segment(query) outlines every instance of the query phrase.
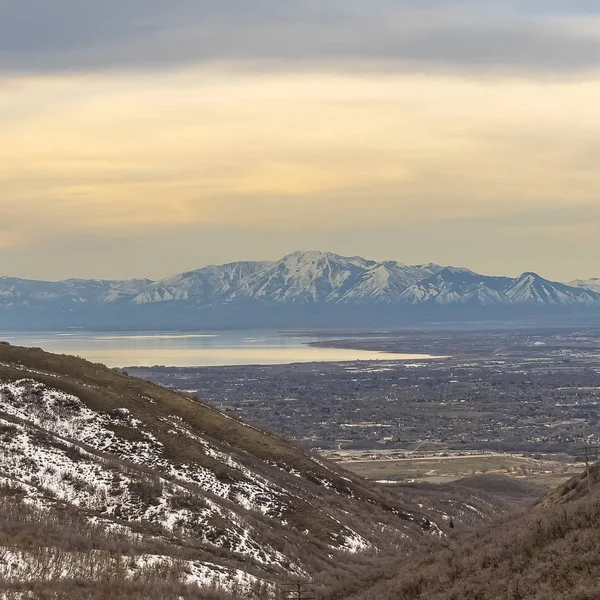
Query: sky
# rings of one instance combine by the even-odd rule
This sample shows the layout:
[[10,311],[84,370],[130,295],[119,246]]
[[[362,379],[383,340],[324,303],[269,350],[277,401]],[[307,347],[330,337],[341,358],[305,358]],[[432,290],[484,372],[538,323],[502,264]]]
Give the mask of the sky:
[[0,274],[38,279],[160,277],[209,265],[241,260],[272,260],[296,250],[321,250],[413,264],[433,262],[467,267],[486,274],[514,275],[533,270],[550,279],[563,280],[600,276],[600,8],[597,1],[557,0],[223,0],[0,0]]

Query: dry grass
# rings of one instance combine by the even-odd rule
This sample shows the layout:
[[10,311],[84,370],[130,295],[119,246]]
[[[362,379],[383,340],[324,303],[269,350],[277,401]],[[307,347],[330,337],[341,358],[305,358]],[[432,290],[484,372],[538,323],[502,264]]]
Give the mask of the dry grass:
[[500,455],[483,455],[452,457],[435,456],[424,458],[414,458],[394,460],[350,461],[342,463],[345,468],[362,477],[373,480],[411,481],[428,481],[432,483],[444,483],[479,474],[500,474],[517,477],[526,477],[531,480],[546,484],[550,487],[560,484],[573,475],[572,466],[558,461],[538,460],[515,455],[502,454]]
[[537,508],[502,520],[471,535],[459,537],[449,541],[445,550],[419,554],[407,562],[398,564],[384,577],[365,585],[362,591],[352,593],[351,584],[336,591],[328,599],[361,600],[467,600],[590,600],[600,597],[600,501],[598,480],[600,469],[595,467],[593,495],[587,495],[587,481],[584,475],[579,475],[548,495]]
[[[441,515],[452,502],[455,507],[466,501],[478,508],[478,513],[456,509],[456,519],[466,527],[501,509],[488,499],[481,500],[454,490],[442,490],[428,496],[426,505],[419,506],[424,494],[419,490],[389,489],[371,484],[333,464],[317,461],[288,441],[244,424],[195,399],[81,359],[0,344],[0,379],[12,381],[30,377],[33,370],[37,381],[78,397],[92,410],[107,414],[119,408],[127,408],[164,447],[164,455],[174,461],[208,468],[222,479],[235,480],[241,474],[226,463],[207,455],[202,445],[190,438],[173,432],[173,417],[181,420],[191,430],[256,473],[275,483],[284,492],[288,510],[282,517],[288,522],[288,527],[259,513],[247,511],[230,501],[229,505],[260,541],[271,546],[316,576],[327,593],[339,587],[339,583],[372,576],[387,562],[428,543],[439,545],[439,538],[432,536],[426,523],[430,520],[442,522]],[[212,560],[275,580],[284,574],[275,567],[262,567],[231,552],[225,547],[203,546],[192,537],[167,539],[163,531],[149,523],[127,524],[144,539],[133,548],[130,540],[107,539],[85,529],[86,515],[65,507],[66,522],[52,512],[58,527],[40,529],[44,539],[35,538],[35,526],[28,522],[19,525],[19,536],[33,536],[33,546],[63,548],[77,542],[81,548],[95,548],[110,555],[158,551],[174,557],[195,560]],[[135,483],[130,489],[131,495],[150,505],[159,497],[160,479],[168,484],[168,479],[146,468],[120,461],[115,457],[101,456],[118,474],[121,469],[135,476]],[[373,549],[361,555],[343,554],[332,547],[342,539],[345,526],[374,541]],[[114,595],[92,594],[89,582],[81,582],[82,593],[70,590],[61,597],[121,597],[119,589],[126,590],[130,597],[159,597],[136,591],[121,577],[121,588],[114,587]],[[203,509],[203,489],[189,485],[189,495],[181,494],[173,501],[193,511]],[[117,427],[118,433],[129,439],[137,436],[135,430]],[[231,526],[224,521],[211,524],[213,531]],[[11,519],[6,519],[3,531],[9,531]],[[54,439],[46,439],[44,443],[62,443]],[[163,598],[176,597],[163,592]],[[11,434],[0,430],[0,436]]]

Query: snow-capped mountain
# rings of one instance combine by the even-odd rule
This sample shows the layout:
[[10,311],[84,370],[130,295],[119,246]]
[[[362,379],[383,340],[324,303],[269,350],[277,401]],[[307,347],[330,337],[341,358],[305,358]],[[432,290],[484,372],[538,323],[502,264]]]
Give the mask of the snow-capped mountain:
[[444,305],[467,304],[484,306],[501,305],[506,306],[513,305],[578,306],[576,305],[592,307],[599,304],[600,296],[589,290],[570,287],[564,284],[551,282],[534,273],[524,273],[518,278],[484,276],[465,269],[450,268],[443,269],[434,275],[409,287],[402,293],[401,298],[411,304],[435,303]]
[[388,261],[375,265],[363,274],[353,287],[340,297],[340,301],[344,303],[354,303],[367,304],[371,302],[377,302],[388,303],[396,301],[409,286],[440,271],[441,267],[432,264],[416,266],[407,266],[394,261]]
[[475,303],[483,305],[502,304],[508,302],[502,292],[513,280],[502,277],[490,277],[479,275],[467,269],[449,267],[439,271],[430,277],[409,286],[401,295],[402,300],[412,305],[431,303],[440,304],[464,304]]
[[168,327],[165,315],[177,315],[185,326],[211,311],[219,310],[222,318],[227,322],[226,310],[235,310],[238,324],[245,325],[244,310],[263,310],[263,319],[269,320],[270,311],[285,306],[289,316],[299,311],[306,315],[316,311],[349,308],[362,311],[367,319],[369,310],[379,306],[388,315],[403,317],[419,306],[433,314],[438,306],[506,310],[527,310],[544,308],[600,311],[600,280],[579,281],[568,284],[549,281],[534,273],[526,273],[516,278],[482,275],[464,268],[444,267],[434,264],[411,266],[392,261],[379,262],[357,257],[345,257],[327,252],[295,252],[275,262],[237,262],[219,266],[211,266],[183,273],[158,281],[139,279],[125,281],[75,280],[56,282],[33,281],[8,277],[0,278],[0,311],[0,327],[11,328],[6,323],[12,319],[17,325],[34,317],[57,326],[67,323],[84,327],[92,324],[147,327]]
[[254,299],[265,299],[283,302],[317,303],[335,301],[354,285],[361,275],[377,264],[358,257],[348,258],[329,253],[311,252],[296,252],[291,254],[245,281],[239,288],[239,296]]
[[358,257],[345,257],[327,252],[295,252],[276,262],[241,262],[209,267],[185,273],[154,283],[142,282],[139,294],[135,295],[135,283],[125,284],[130,294],[114,299],[113,287],[104,295],[99,297],[100,302],[108,303],[123,299],[139,304],[182,301],[200,306],[215,305],[245,300],[269,302],[281,304],[329,304],[346,305],[401,304],[417,305],[422,304],[474,304],[483,306],[528,304],[535,305],[571,305],[600,306],[600,293],[588,288],[551,282],[534,273],[525,273],[518,278],[484,276],[464,268],[444,267],[434,264],[411,266],[392,261],[378,262]]
[[13,306],[17,305],[32,306],[38,306],[50,304],[75,305],[96,301],[105,295],[110,293],[112,289],[123,285],[123,282],[116,281],[73,279],[56,282],[30,280],[11,277],[0,277],[0,306]]
[[[225,301],[235,296],[241,284],[256,274],[262,272],[274,264],[267,262],[237,262],[220,266],[212,266],[197,270],[176,275],[167,279],[145,286],[132,300],[134,304],[142,304],[158,302],[179,301],[192,302],[199,305],[213,304]],[[102,297],[101,301],[105,302],[109,301],[107,297]]]
[[[310,576],[325,569],[343,578],[378,554],[394,556],[426,537],[432,541],[446,535],[447,506],[451,506],[454,520],[479,521],[496,508],[472,496],[441,496],[438,503],[423,498],[418,490],[392,494],[295,447],[292,443],[243,423],[193,398],[76,358],[0,344],[0,526],[7,515],[19,514],[0,538],[0,596],[6,579],[30,580],[30,567],[51,586],[69,579],[79,582],[107,576],[103,568],[118,561],[110,576],[138,580],[153,573],[147,568],[160,567],[158,574],[175,571],[182,585],[215,585],[226,589],[237,581],[237,591],[246,596],[258,584],[268,588],[281,579]],[[107,559],[89,568],[96,551]],[[88,562],[78,560],[87,550]],[[189,597],[181,593],[165,597]]]
[[[393,262],[378,263],[358,257],[343,257],[332,253],[312,252],[295,252],[276,262],[241,262],[218,266],[212,266],[174,276],[143,287],[132,301],[136,304],[181,300],[202,305],[210,305],[237,300],[259,300],[283,303],[366,303],[374,301],[393,301],[410,284],[430,275],[440,269],[436,265],[418,266],[408,266]],[[112,297],[111,292],[99,300],[103,302],[111,302],[121,299]]]
[[94,297],[94,300],[99,300],[104,303],[109,304],[123,300],[130,300],[138,297],[144,293],[145,289],[151,287],[153,284],[152,280],[148,279],[132,279],[120,282],[112,283],[106,291],[103,290],[99,295]]
[[600,278],[591,278],[586,280],[576,280],[566,283],[572,287],[576,287],[590,290],[597,293],[600,293]]
[[592,306],[597,305],[599,297],[597,293],[584,289],[571,287],[567,285],[546,280],[534,273],[524,273],[506,289],[506,296],[514,303],[535,303],[543,305],[578,305]]

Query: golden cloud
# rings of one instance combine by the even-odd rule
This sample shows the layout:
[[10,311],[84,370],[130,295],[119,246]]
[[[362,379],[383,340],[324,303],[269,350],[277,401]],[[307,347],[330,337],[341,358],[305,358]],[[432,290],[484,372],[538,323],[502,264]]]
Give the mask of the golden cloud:
[[438,76],[392,75],[339,76],[310,73],[259,75],[190,70],[169,75],[72,77],[7,81],[0,107],[2,138],[0,150],[0,212],[20,227],[41,235],[69,230],[125,230],[165,224],[211,223],[240,225],[250,228],[354,227],[362,223],[406,222],[427,215],[450,219],[525,212],[545,206],[594,206],[600,194],[600,180],[593,154],[600,129],[600,84],[597,80],[540,82],[495,78],[483,81]]

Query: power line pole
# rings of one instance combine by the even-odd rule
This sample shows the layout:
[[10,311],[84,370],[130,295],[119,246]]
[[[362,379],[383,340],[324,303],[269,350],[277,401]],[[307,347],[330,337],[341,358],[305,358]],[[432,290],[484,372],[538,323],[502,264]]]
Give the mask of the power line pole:
[[585,456],[586,470],[588,485],[589,494],[591,495],[591,480],[589,468],[589,462],[590,456],[589,458],[590,451],[589,453],[589,448],[586,444],[585,449]]
[[578,453],[581,460],[581,454],[586,466],[586,476],[588,483],[588,489],[590,496],[592,492],[592,486],[590,470],[590,465],[594,460],[594,462],[598,461],[600,446],[596,445],[585,444]]
[[291,582],[280,584],[280,588],[283,593],[283,600],[317,600],[316,597],[315,587],[314,583],[310,582],[294,581],[296,582]]

